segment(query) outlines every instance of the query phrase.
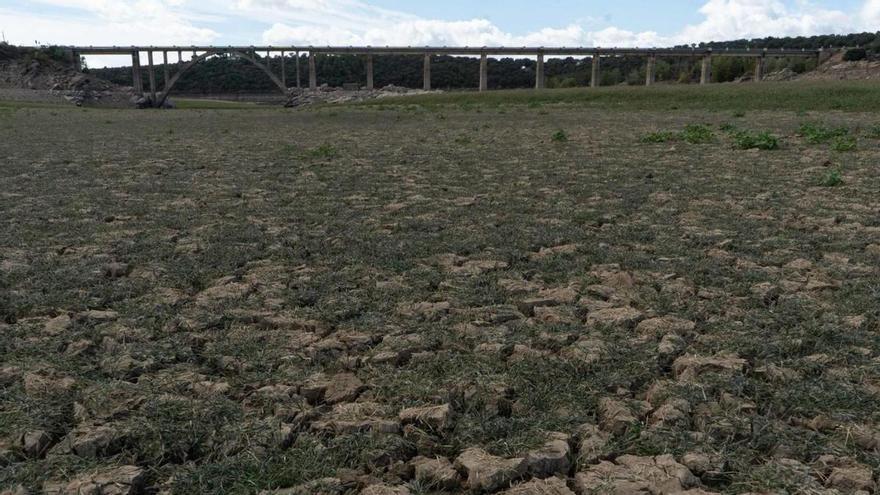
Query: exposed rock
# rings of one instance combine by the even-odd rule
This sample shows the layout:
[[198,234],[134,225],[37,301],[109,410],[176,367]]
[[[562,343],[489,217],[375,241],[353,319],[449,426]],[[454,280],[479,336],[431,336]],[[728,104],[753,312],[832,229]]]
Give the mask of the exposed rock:
[[705,473],[710,471],[713,467],[711,459],[706,454],[695,452],[684,454],[680,463],[687,467],[690,471],[699,476],[703,475]]
[[554,477],[546,479],[538,479],[517,485],[510,489],[502,492],[502,495],[576,495],[567,486],[564,480]]
[[542,307],[555,306],[558,304],[556,300],[550,297],[535,297],[526,299],[517,304],[517,308],[525,315],[531,317],[535,315],[535,308]]
[[470,448],[461,453],[455,461],[455,468],[467,474],[467,487],[472,490],[479,491],[494,492],[509,486],[511,482],[518,479],[526,473],[526,464],[523,458],[506,459],[494,456],[479,448]]
[[371,485],[363,489],[360,493],[362,495],[410,495],[410,491],[407,487],[401,486],[392,486],[380,483],[378,484]]
[[558,474],[567,474],[571,466],[570,455],[570,447],[568,443],[569,437],[563,433],[551,433],[550,438],[541,448],[530,452],[525,457],[526,470],[529,474],[538,478],[546,478]]
[[421,302],[417,303],[403,304],[398,306],[397,313],[402,316],[407,317],[414,318],[426,321],[434,321],[438,320],[447,314],[451,308],[450,302],[439,302],[435,303],[429,302]]
[[350,402],[355,400],[366,387],[363,383],[356,375],[349,373],[342,373],[330,377],[320,374],[313,376],[302,385],[299,392],[302,396],[306,398],[310,404],[315,405],[322,403],[335,404],[342,402]]
[[120,451],[126,436],[125,432],[116,427],[108,425],[91,426],[87,425],[78,427],[72,431],[57,445],[52,449],[51,454],[65,454],[70,453],[87,458],[96,458],[114,455]]
[[625,455],[616,459],[615,463],[604,461],[576,474],[574,482],[575,490],[580,494],[646,495],[665,494],[678,494],[690,488],[699,486],[699,480],[684,466],[676,462],[670,454],[654,457],[642,457]]
[[122,278],[128,276],[131,271],[130,265],[126,263],[113,262],[105,265],[102,268],[102,272],[105,277],[110,278]]
[[578,465],[582,466],[596,463],[609,454],[608,445],[612,435],[599,429],[596,425],[590,424],[585,424],[578,428],[576,437],[577,439]]
[[438,430],[446,429],[451,413],[451,408],[449,404],[444,404],[439,406],[419,407],[406,409],[400,412],[399,417],[402,424],[418,424]]
[[36,395],[47,394],[51,395],[67,393],[73,389],[76,383],[74,379],[70,377],[57,377],[49,374],[39,373],[26,373],[24,376],[24,384],[25,390],[28,395]]
[[63,314],[51,319],[45,323],[43,330],[46,335],[59,335],[66,331],[72,323],[72,320],[68,314]]
[[553,256],[575,254],[578,248],[577,244],[569,244],[567,245],[563,245],[552,247],[542,248],[536,253],[532,253],[530,257],[534,260],[542,260]]
[[670,399],[651,414],[648,423],[653,427],[661,427],[665,428],[688,425],[691,408],[690,403],[683,399]]
[[638,324],[636,328],[637,332],[643,335],[655,337],[659,337],[669,334],[676,334],[682,336],[693,332],[695,328],[695,323],[691,321],[672,316],[666,316],[662,317],[646,319]]
[[815,468],[825,480],[825,485],[830,488],[835,488],[847,492],[862,491],[873,493],[876,486],[874,482],[872,468],[851,458],[844,458],[827,455],[823,455],[815,462]]
[[614,308],[602,309],[589,313],[586,320],[586,324],[590,327],[612,327],[633,328],[643,317],[643,313],[632,307],[623,307],[619,308]]
[[43,485],[43,492],[47,495],[137,495],[143,492],[145,477],[144,472],[141,468],[134,466],[122,466],[79,477],[69,482],[48,482]]
[[30,458],[41,458],[51,444],[52,440],[51,436],[46,431],[40,430],[28,432],[22,435],[20,442],[24,454]]
[[741,372],[747,362],[734,354],[719,354],[715,356],[701,356],[689,355],[683,356],[675,360],[672,367],[674,375],[681,381],[691,381],[697,378],[702,374],[706,372]]
[[431,459],[419,456],[409,462],[414,468],[414,476],[417,481],[429,487],[444,490],[452,491],[457,490],[460,486],[461,480],[458,473],[454,468],[452,463],[446,458],[442,458]]
[[574,343],[560,352],[560,356],[566,359],[576,360],[588,365],[598,362],[608,352],[605,343],[601,340],[587,336],[580,338]]
[[599,401],[598,410],[600,429],[616,435],[622,434],[629,428],[635,424],[639,423],[639,420],[631,409],[627,405],[620,401],[610,398],[604,398]]

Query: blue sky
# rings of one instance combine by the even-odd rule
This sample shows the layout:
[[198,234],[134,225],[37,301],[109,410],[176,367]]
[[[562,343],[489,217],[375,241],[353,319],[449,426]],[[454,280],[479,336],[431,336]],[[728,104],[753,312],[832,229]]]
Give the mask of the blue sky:
[[[432,1],[392,0],[163,0],[0,0],[0,28],[8,41],[18,44],[75,44],[100,45],[171,44],[376,45],[452,45],[635,46],[643,47],[755,37],[877,31],[880,27],[880,0],[617,0],[613,2],[593,0],[450,0]],[[95,58],[93,65],[113,62]]]

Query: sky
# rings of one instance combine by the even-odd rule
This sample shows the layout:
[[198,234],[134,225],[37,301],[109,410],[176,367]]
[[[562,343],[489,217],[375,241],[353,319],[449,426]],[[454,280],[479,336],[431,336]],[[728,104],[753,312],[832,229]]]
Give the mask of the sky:
[[[424,46],[429,45],[466,46],[549,46],[660,47],[688,43],[771,36],[787,36],[880,31],[880,0],[614,0],[440,0],[424,1],[402,0],[0,0],[0,31],[7,42],[22,45],[45,44],[76,45],[170,45],[219,44]],[[127,64],[123,57],[89,57],[88,62],[91,67]]]

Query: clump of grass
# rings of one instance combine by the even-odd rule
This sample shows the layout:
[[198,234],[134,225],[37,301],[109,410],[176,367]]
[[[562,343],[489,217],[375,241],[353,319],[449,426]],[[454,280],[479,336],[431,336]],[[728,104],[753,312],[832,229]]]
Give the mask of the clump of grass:
[[664,143],[670,141],[674,141],[678,139],[678,135],[676,133],[667,131],[659,131],[650,133],[643,138],[642,141],[648,143]]
[[745,150],[751,149],[768,150],[775,150],[779,148],[779,139],[775,136],[766,131],[762,132],[754,133],[747,131],[739,131],[732,136],[736,147]]
[[551,139],[555,142],[566,142],[568,141],[568,137],[564,130],[558,130],[552,135]]
[[733,124],[728,122],[720,125],[719,128],[722,132],[732,132],[736,131],[736,126]]
[[849,130],[843,127],[835,128],[826,127],[819,124],[811,123],[805,123],[800,127],[799,134],[801,136],[809,143],[814,144],[821,144],[831,142],[833,139],[849,135]]
[[715,137],[714,132],[708,126],[702,125],[687,125],[684,130],[680,132],[664,131],[653,132],[643,137],[642,141],[648,143],[663,143],[673,141],[684,141],[690,144],[703,144],[712,142]]
[[306,152],[306,156],[310,158],[319,159],[331,159],[339,157],[339,151],[333,146],[326,143],[311,149]]
[[875,124],[872,128],[867,131],[867,137],[871,138],[872,139],[880,139],[880,124],[876,125]]
[[746,115],[747,114],[743,111],[737,111],[732,115],[736,118],[744,118]]
[[703,144],[712,142],[715,136],[712,130],[708,126],[702,125],[687,125],[682,133],[682,139],[691,144]]
[[822,187],[837,187],[843,185],[844,183],[842,172],[839,168],[830,170],[826,173],[821,182]]
[[840,136],[835,139],[832,144],[832,150],[839,152],[845,152],[854,151],[857,147],[857,139],[853,136],[846,135],[848,136]]

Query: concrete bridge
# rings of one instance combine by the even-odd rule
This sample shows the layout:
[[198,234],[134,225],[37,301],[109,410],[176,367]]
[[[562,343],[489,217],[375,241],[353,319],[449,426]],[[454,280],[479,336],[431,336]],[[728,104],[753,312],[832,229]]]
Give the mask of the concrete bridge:
[[[308,87],[313,90],[317,89],[316,56],[342,54],[363,56],[366,64],[366,87],[372,90],[374,86],[373,57],[385,55],[420,55],[424,57],[423,76],[425,90],[431,90],[431,61],[433,56],[443,55],[464,56],[478,56],[480,60],[479,91],[488,90],[488,59],[489,55],[528,56],[537,58],[535,89],[543,89],[545,85],[544,61],[547,56],[579,56],[592,58],[592,87],[599,87],[602,58],[629,56],[645,57],[647,64],[646,85],[651,86],[656,80],[656,62],[659,57],[690,57],[702,59],[701,84],[709,84],[713,57],[746,57],[755,59],[754,81],[762,81],[765,62],[768,57],[822,57],[824,50],[782,49],[734,49],[714,50],[706,48],[644,48],[550,47],[387,47],[241,46],[142,46],[122,47],[66,46],[76,68],[80,70],[80,57],[84,55],[130,55],[132,60],[134,88],[137,93],[144,94],[144,86],[141,74],[142,54],[146,53],[150,101],[156,106],[162,106],[180,77],[200,61],[215,55],[231,55],[246,60],[261,69],[283,93],[288,93],[285,66],[287,55],[295,55],[297,88],[301,87],[300,76],[300,54],[308,53]],[[162,92],[157,87],[156,73],[158,53],[162,56],[160,67],[163,73]],[[273,54],[279,56],[280,74],[273,73]],[[169,65],[169,53],[176,54],[176,63]],[[184,56],[191,54],[191,58],[185,62]]]

